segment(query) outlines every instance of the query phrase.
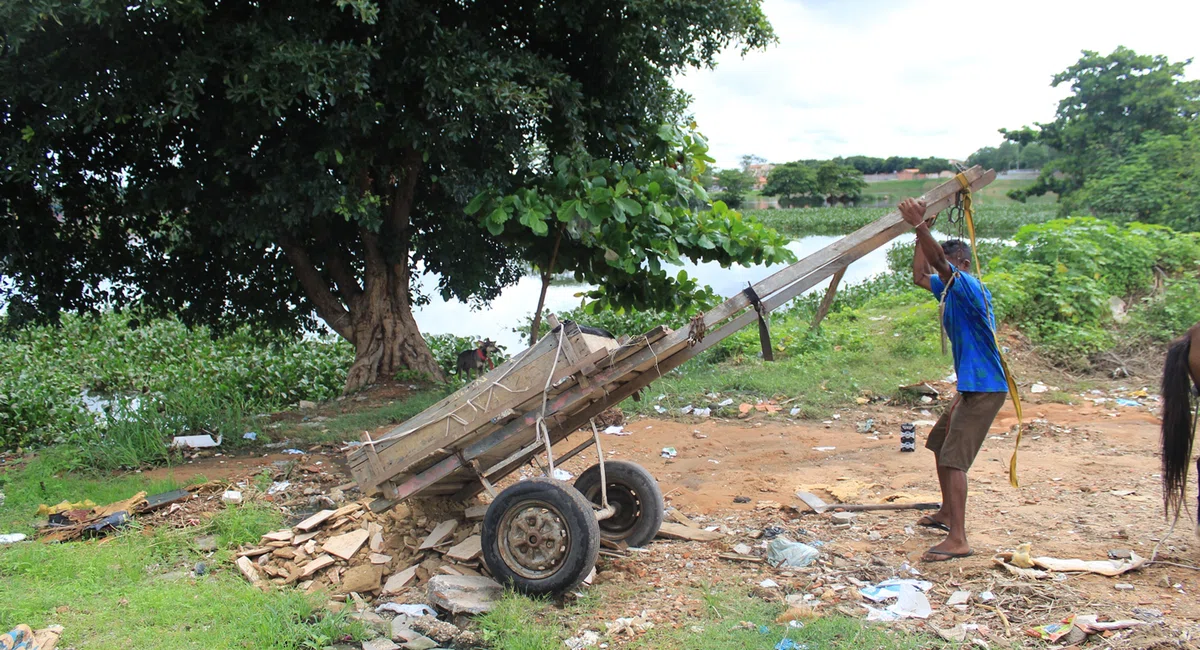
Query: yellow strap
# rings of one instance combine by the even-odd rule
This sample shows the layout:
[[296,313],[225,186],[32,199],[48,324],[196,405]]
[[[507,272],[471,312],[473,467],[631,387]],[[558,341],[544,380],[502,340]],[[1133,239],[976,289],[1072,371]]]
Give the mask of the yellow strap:
[[[1013,403],[1015,413],[1018,419],[1018,430],[1013,453],[1010,460],[1009,471],[1009,477],[1010,485],[1015,488],[1019,486],[1017,478],[1017,456],[1023,430],[1023,422],[1022,409],[1016,380],[1007,363],[995,329],[993,329],[993,338],[1006,380],[1009,395]],[[982,286],[982,274],[976,250],[976,236],[973,221],[973,202],[969,183],[964,174],[960,173],[955,177],[962,187],[964,193],[963,202],[963,213],[968,231],[976,276]]]

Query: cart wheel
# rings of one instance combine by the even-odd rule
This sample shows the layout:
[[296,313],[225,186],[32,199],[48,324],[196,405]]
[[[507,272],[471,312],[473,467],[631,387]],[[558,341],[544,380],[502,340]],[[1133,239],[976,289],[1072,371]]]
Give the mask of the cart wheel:
[[498,581],[525,593],[533,595],[561,593],[575,587],[590,573],[598,557],[600,537],[598,524],[590,504],[578,491],[564,482],[543,477],[516,483],[499,494],[486,511],[481,532],[484,562]]
[[[647,470],[635,463],[624,461],[605,461],[605,476],[608,484],[607,493],[609,504],[616,508],[612,517],[599,521],[600,534],[604,539],[623,541],[631,546],[640,547],[650,542],[656,535],[663,521],[665,508],[662,495],[656,480]],[[597,505],[601,505],[600,474],[600,465],[594,465],[583,472],[575,482],[575,486],[588,500]]]

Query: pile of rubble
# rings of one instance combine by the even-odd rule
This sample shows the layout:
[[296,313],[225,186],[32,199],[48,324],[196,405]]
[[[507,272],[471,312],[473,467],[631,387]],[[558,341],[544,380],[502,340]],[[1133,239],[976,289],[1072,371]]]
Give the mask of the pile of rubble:
[[382,513],[371,512],[368,498],[333,509],[322,509],[290,527],[264,534],[258,544],[237,552],[237,567],[250,582],[261,587],[293,585],[306,592],[323,591],[344,597],[353,594],[366,601],[383,598],[403,602],[425,602],[427,596],[416,592],[437,576],[466,579],[441,581],[427,590],[429,601],[452,613],[480,613],[490,607],[490,599],[464,598],[454,590],[489,589],[494,584],[481,560],[480,522],[487,508],[484,504],[461,510],[436,510],[438,503],[411,506],[402,504]]

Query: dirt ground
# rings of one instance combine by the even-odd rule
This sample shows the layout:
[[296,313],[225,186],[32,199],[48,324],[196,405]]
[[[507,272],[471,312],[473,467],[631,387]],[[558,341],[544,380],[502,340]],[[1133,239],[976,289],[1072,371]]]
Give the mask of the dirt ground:
[[[935,612],[926,624],[942,630],[963,623],[982,623],[998,634],[1006,622],[976,601],[962,611],[942,605],[953,590],[1005,590],[1021,597],[1023,611],[1007,613],[1011,642],[1024,625],[1052,623],[1072,613],[1124,619],[1160,610],[1167,625],[1112,638],[1111,647],[1146,647],[1200,638],[1200,604],[1193,592],[1200,587],[1200,572],[1160,563],[1114,578],[1085,574],[1062,574],[1040,584],[1019,584],[993,565],[992,555],[1031,542],[1034,556],[1104,560],[1110,550],[1126,549],[1148,558],[1169,528],[1162,515],[1158,450],[1159,422],[1152,397],[1136,408],[1079,399],[1080,405],[1026,402],[1026,430],[1019,457],[1020,488],[1010,488],[1007,477],[1017,421],[1010,403],[999,415],[970,474],[968,529],[975,556],[950,562],[920,563],[920,555],[940,537],[913,525],[920,513],[910,511],[859,513],[851,527],[834,528],[825,516],[811,514],[793,494],[798,488],[816,492],[828,502],[875,503],[900,494],[903,501],[938,501],[932,455],[921,447],[934,415],[923,409],[868,406],[831,413],[826,423],[790,420],[756,413],[745,421],[696,420],[691,423],[643,418],[626,424],[629,436],[604,436],[607,456],[637,461],[658,477],[668,504],[707,524],[734,521],[728,541],[709,544],[728,547],[738,542],[760,544],[746,535],[750,527],[780,524],[787,530],[802,528],[827,544],[822,549],[847,562],[889,569],[909,565],[936,585],[929,596]],[[1200,548],[1191,519],[1182,521],[1159,548],[1157,560],[1200,566]],[[899,424],[918,421],[918,452],[900,452]],[[576,473],[595,461],[593,457],[568,461],[566,468]],[[857,433],[857,424],[874,419],[871,433]],[[679,455],[672,460],[662,457],[663,447],[674,447]],[[768,577],[778,574],[768,567],[756,573]],[[738,496],[750,498],[749,503],[733,503]]]
[[[1020,488],[1009,487],[1007,473],[1017,422],[1010,404],[1000,413],[970,475],[968,527],[974,557],[932,564],[919,562],[922,552],[940,539],[937,534],[914,526],[918,511],[859,512],[851,525],[835,526],[828,515],[813,514],[793,495],[798,488],[815,492],[828,502],[938,501],[931,454],[921,446],[937,411],[886,404],[870,404],[830,413],[826,421],[806,421],[753,410],[747,419],[633,419],[624,426],[629,435],[603,435],[606,458],[637,461],[658,479],[668,505],[726,536],[713,542],[658,541],[625,557],[601,557],[594,589],[600,594],[594,611],[563,613],[565,623],[579,631],[590,629],[603,633],[615,618],[639,616],[658,625],[678,626],[705,612],[695,588],[723,584],[749,588],[756,596],[781,602],[785,594],[803,594],[818,612],[865,616],[854,580],[876,581],[892,577],[918,577],[935,585],[928,595],[934,611],[928,620],[908,620],[892,624],[937,633],[965,623],[981,626],[966,637],[1047,648],[1047,643],[1023,635],[1032,626],[1054,623],[1071,614],[1095,614],[1106,620],[1139,618],[1153,624],[1089,640],[1088,647],[1194,647],[1200,639],[1200,605],[1193,592],[1200,588],[1200,572],[1200,555],[1193,519],[1181,520],[1169,539],[1161,507],[1156,399],[1137,396],[1140,406],[1118,406],[1109,392],[1076,396],[1077,404],[1039,403],[1036,394],[1025,403],[1026,430],[1019,457]],[[1118,577],[1060,573],[1041,580],[1015,578],[993,564],[994,553],[1013,550],[1021,543],[1031,543],[1034,556],[1104,560],[1111,550],[1126,549],[1149,559],[1158,544],[1157,563]],[[777,525],[793,540],[821,543],[822,559],[812,568],[788,570],[718,558],[743,543],[762,556],[766,543],[762,530]],[[199,475],[218,480],[252,476],[275,461],[297,458],[273,453],[262,457],[206,457],[170,470],[178,478]],[[335,448],[313,449],[304,462],[333,470],[345,461]],[[917,423],[918,451],[900,452],[899,424]],[[591,448],[561,466],[576,476],[596,461]],[[945,603],[956,590],[972,591],[972,602],[956,608]],[[559,453],[576,445],[585,435],[579,432],[558,445]],[[528,465],[501,485],[537,473]],[[983,604],[976,594],[991,590],[998,598]],[[856,431],[868,418],[874,422],[868,434]],[[677,458],[663,458],[663,447],[675,447]],[[768,577],[779,586],[764,588],[759,584]]]

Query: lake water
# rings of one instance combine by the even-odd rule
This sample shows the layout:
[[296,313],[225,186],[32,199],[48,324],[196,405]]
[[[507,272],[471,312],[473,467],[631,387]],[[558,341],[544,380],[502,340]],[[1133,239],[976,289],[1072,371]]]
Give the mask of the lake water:
[[[432,290],[434,301],[416,310],[414,315],[421,331],[427,334],[451,333],[461,336],[480,336],[490,338],[506,348],[510,353],[524,348],[523,335],[513,331],[514,327],[521,326],[536,307],[540,288],[540,278],[530,276],[507,288],[484,310],[472,310],[470,306],[456,300],[440,301]],[[689,275],[710,286],[718,295],[729,296],[781,269],[783,265],[744,267],[738,264],[726,269],[715,263],[695,264],[687,261],[682,267]],[[849,265],[842,285],[858,283],[887,271],[886,251],[894,246],[913,242],[914,235],[907,232]],[[575,295],[590,287],[580,284],[556,284],[548,289],[545,308],[556,313],[580,306],[582,300]],[[807,236],[795,240],[787,246],[800,260],[838,240],[842,236]],[[418,281],[423,287],[432,288],[437,283],[431,278],[422,277]],[[808,292],[823,291],[828,283],[822,282]]]

